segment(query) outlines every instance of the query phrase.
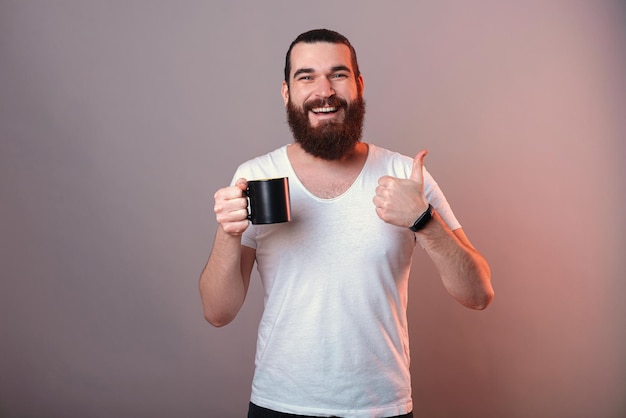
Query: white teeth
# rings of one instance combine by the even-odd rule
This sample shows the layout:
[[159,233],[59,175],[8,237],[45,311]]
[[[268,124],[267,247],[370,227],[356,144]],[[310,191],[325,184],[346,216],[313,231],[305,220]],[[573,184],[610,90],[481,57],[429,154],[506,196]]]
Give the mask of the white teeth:
[[315,108],[311,110],[315,113],[329,113],[337,111],[337,108],[335,107],[323,107],[321,108]]

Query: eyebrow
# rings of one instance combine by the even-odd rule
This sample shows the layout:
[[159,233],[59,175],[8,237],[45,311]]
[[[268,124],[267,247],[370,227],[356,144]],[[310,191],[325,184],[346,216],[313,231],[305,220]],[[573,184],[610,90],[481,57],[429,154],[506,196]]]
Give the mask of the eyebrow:
[[[301,68],[296,71],[293,76],[294,79],[301,74],[310,74],[315,72],[316,71],[312,68]],[[344,71],[351,72],[350,68],[344,65],[339,65],[331,68],[331,73],[337,72],[340,71]]]

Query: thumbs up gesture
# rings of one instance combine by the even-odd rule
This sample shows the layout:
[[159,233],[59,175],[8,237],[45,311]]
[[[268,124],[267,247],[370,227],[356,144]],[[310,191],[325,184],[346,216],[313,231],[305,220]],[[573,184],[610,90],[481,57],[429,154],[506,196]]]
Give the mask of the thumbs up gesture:
[[424,179],[423,172],[424,160],[428,152],[427,150],[421,150],[414,158],[412,171],[409,179],[402,179],[389,176],[384,176],[379,179],[375,196],[373,199],[376,209],[376,213],[381,219],[387,223],[401,227],[410,227],[415,221],[428,207],[428,202],[424,194]]

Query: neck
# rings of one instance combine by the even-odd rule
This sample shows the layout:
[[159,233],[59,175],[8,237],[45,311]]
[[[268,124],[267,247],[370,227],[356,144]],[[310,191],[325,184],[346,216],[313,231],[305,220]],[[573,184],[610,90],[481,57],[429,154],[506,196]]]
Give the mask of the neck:
[[368,145],[364,143],[358,143],[351,152],[340,159],[336,160],[325,160],[305,152],[299,144],[295,143],[287,146],[287,154],[293,169],[296,175],[307,190],[318,197],[326,199],[334,198],[346,192],[359,175],[367,159],[368,151]]
[[366,156],[367,156],[368,148],[367,144],[360,142],[357,143],[352,150],[339,159],[331,160],[324,159],[313,155],[304,150],[299,143],[295,142],[288,147],[290,156],[297,159],[304,163],[313,164],[320,166],[339,166],[343,167],[350,166],[353,164],[361,164]]

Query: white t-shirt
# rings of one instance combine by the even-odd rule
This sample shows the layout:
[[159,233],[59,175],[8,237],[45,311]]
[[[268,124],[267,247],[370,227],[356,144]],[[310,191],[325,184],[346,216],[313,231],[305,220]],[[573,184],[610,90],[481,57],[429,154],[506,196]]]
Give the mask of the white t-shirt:
[[[269,225],[250,225],[242,237],[242,245],[256,249],[257,267],[263,284],[265,307],[259,327],[251,401],[259,406],[292,414],[323,416],[374,417],[406,414],[412,410],[409,343],[406,313],[408,280],[415,243],[415,234],[408,229],[387,224],[378,217],[372,200],[380,177],[386,175],[409,178],[413,159],[369,144],[368,157],[360,175],[346,192],[336,198],[322,199],[311,194],[298,179],[288,159],[286,146],[242,164],[232,180],[289,177],[292,222]],[[452,230],[460,227],[440,189],[425,169],[425,196]]]

